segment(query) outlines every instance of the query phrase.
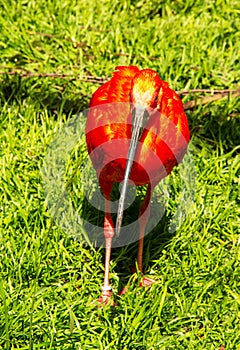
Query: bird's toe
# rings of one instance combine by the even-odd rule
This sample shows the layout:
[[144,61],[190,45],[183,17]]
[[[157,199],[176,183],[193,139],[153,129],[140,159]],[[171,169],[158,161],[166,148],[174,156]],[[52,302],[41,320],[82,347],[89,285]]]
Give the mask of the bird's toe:
[[98,300],[98,304],[102,306],[105,305],[109,305],[116,306],[116,304],[113,299],[112,296],[112,291],[104,291],[101,296]]
[[147,287],[148,286],[153,285],[151,284],[155,283],[155,280],[148,277],[144,276],[142,280],[139,285],[142,287],[143,286]]

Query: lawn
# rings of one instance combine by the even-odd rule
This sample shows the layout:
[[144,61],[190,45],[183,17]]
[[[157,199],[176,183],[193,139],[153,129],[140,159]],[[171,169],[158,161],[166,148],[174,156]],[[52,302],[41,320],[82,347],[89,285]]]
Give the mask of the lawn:
[[[229,92],[225,98],[205,104],[201,103],[186,111],[191,131],[191,141],[186,159],[157,189],[171,195],[166,199],[164,217],[146,237],[144,251],[144,270],[157,281],[149,288],[138,287],[137,276],[131,276],[129,267],[135,264],[137,243],[113,249],[110,271],[116,305],[98,308],[96,304],[103,281],[104,263],[104,250],[87,243],[85,239],[76,239],[75,227],[67,227],[67,221],[55,219],[46,204],[46,162],[52,142],[80,112],[87,109],[92,94],[118,65],[136,65],[141,68],[152,68],[177,91],[199,89],[212,91],[182,94],[183,103],[212,95],[215,90],[239,90],[240,64],[240,11],[237,1],[160,1],[128,0],[106,1],[46,1],[0,0],[0,53],[0,101],[1,105],[0,126],[1,203],[0,220],[0,349],[153,350],[185,349],[204,350],[240,350],[240,344],[240,241],[238,233],[239,223],[239,180],[240,98]],[[89,208],[84,196],[84,188],[97,189],[90,175],[80,175],[84,165],[89,164],[89,174],[93,174],[87,155],[83,131],[64,164],[63,178],[69,195],[68,199],[79,214],[96,225],[102,226],[103,213]],[[179,208],[185,212],[181,220],[177,220],[177,230],[173,229]],[[130,291],[122,296],[116,295],[128,283]],[[84,131],[84,117],[78,127]],[[57,209],[61,211],[61,197]],[[55,170],[48,167],[49,174]],[[62,151],[67,147],[63,142]]]

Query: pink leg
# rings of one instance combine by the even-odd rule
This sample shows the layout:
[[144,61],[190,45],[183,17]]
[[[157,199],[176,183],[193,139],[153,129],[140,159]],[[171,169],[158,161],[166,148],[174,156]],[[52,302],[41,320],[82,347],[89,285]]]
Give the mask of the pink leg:
[[[107,304],[112,294],[111,288],[109,280],[109,273],[110,261],[112,244],[112,240],[114,236],[114,225],[111,216],[111,207],[110,202],[111,201],[106,198],[105,205],[105,212],[104,225],[105,247],[105,267],[104,280],[104,284],[102,287],[102,294],[98,302],[101,303]],[[110,200],[110,195],[109,198]]]
[[[152,186],[148,185],[146,196],[140,208],[139,217],[138,219],[139,223],[139,240],[138,247],[137,262],[138,268],[141,273],[143,273],[142,264],[143,249],[145,229],[149,218],[150,212],[150,205],[149,205],[151,198],[151,187]],[[142,282],[141,280],[140,286],[147,286],[151,285],[154,281],[154,280],[147,277],[143,277]],[[120,293],[120,295],[124,294],[127,292],[128,288],[126,286]],[[132,271],[136,272],[135,267]]]
[[[150,209],[151,191],[152,189],[150,185],[148,185],[146,196],[140,208],[139,217],[138,222],[139,220],[139,231],[140,229],[139,238],[138,250],[137,261],[138,267],[141,273],[143,273],[142,265],[143,249],[144,239],[144,235],[147,223],[149,219],[150,213]],[[142,286],[147,286],[151,285],[154,281],[154,280],[147,277],[143,277],[143,281],[139,284]]]
[[144,235],[146,226],[149,218],[150,212],[150,205],[149,205],[151,198],[151,187],[152,186],[148,185],[147,192],[144,200],[140,208],[139,217],[138,219],[139,223],[139,237],[138,250],[137,261],[140,272],[144,272],[142,270],[142,259],[143,251]]

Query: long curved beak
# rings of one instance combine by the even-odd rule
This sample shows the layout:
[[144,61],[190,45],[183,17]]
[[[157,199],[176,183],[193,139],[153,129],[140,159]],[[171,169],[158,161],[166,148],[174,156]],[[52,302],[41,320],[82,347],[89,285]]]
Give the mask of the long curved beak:
[[132,132],[130,144],[128,152],[128,157],[124,177],[123,183],[120,196],[117,215],[116,226],[116,235],[119,236],[122,222],[124,207],[125,200],[127,187],[130,174],[133,163],[137,148],[139,140],[142,134],[144,126],[145,126],[149,116],[147,110],[141,107],[137,107],[132,110]]

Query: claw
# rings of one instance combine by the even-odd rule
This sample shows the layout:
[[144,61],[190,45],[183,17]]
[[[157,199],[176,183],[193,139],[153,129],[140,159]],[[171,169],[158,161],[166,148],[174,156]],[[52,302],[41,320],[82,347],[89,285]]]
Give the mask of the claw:
[[116,306],[116,302],[114,302],[113,298],[112,300],[112,296],[113,294],[111,290],[107,290],[103,291],[101,296],[98,300],[98,304],[101,306],[108,305]]
[[[148,287],[152,285],[152,284],[156,282],[155,280],[148,277],[144,276],[140,283],[139,284],[140,287]],[[117,294],[119,295],[123,295],[128,292],[128,286],[125,286],[122,291]]]
[[145,276],[144,278],[143,276],[143,278],[139,285],[142,287],[143,286],[147,287],[153,284],[154,282],[155,284],[155,280]]
[[122,291],[117,294],[120,295],[124,295],[127,291],[128,293],[128,288],[129,287],[125,286]]

